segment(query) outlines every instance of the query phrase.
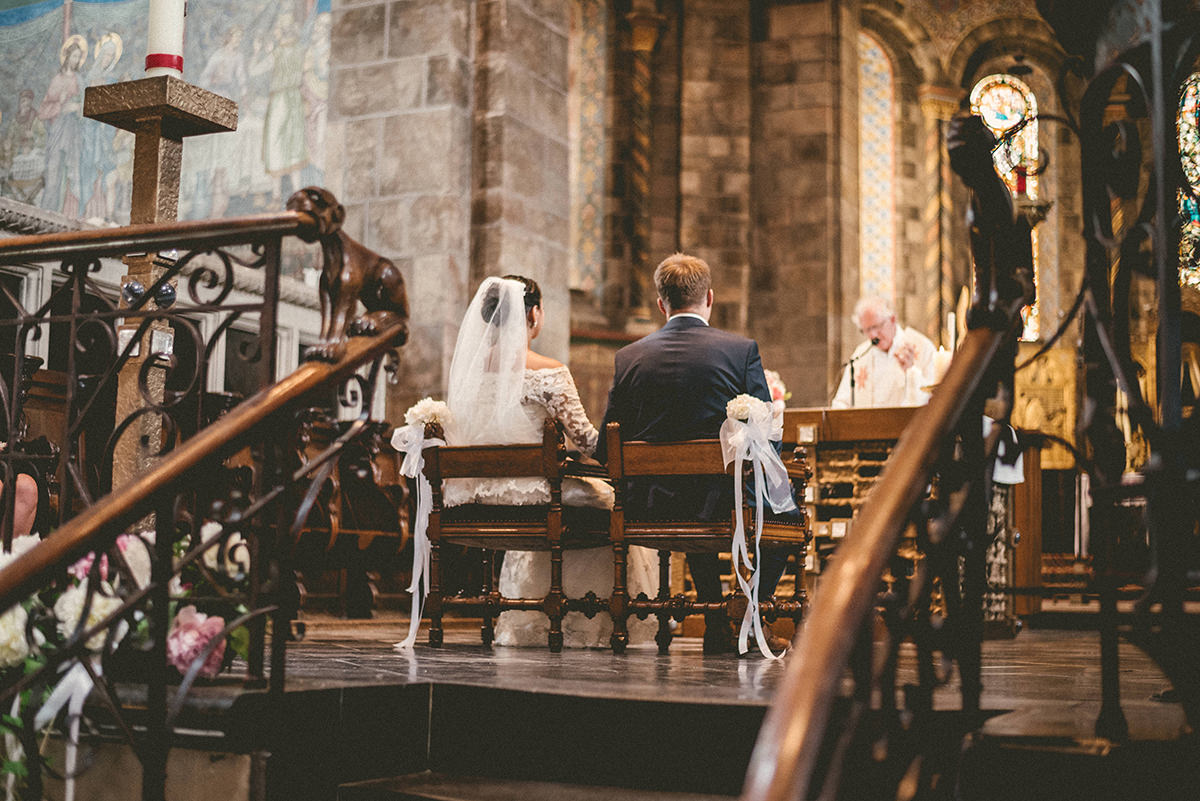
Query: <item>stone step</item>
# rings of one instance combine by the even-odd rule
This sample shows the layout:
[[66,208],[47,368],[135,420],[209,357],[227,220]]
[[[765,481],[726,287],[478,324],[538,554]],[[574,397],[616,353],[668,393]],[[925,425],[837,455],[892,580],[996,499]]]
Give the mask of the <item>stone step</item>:
[[650,790],[471,776],[459,776],[430,772],[423,772],[392,778],[347,784],[339,788],[337,801],[731,801],[735,796]]

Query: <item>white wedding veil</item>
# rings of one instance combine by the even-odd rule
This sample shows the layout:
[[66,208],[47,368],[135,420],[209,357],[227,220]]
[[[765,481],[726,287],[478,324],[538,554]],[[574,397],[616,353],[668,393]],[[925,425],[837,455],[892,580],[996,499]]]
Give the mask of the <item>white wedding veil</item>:
[[533,424],[520,405],[523,386],[528,337],[524,297],[525,285],[517,280],[489,277],[482,282],[465,314],[459,333],[450,369],[447,399],[453,422],[447,433],[450,444],[498,444],[535,441],[537,437]]

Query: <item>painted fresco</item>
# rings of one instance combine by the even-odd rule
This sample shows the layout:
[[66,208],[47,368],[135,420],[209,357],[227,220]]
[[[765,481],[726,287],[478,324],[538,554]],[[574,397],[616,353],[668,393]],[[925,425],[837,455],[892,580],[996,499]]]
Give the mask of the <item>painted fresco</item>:
[[[184,79],[237,101],[240,112],[237,132],[186,139],[179,210],[181,219],[231,216],[283,208],[287,196],[302,185],[323,183],[325,125],[329,78],[329,0],[285,0],[267,3],[206,0],[189,4],[185,38]],[[0,0],[0,194],[75,218],[128,222],[133,150],[133,136],[81,116],[84,87],[144,77],[148,0]]]

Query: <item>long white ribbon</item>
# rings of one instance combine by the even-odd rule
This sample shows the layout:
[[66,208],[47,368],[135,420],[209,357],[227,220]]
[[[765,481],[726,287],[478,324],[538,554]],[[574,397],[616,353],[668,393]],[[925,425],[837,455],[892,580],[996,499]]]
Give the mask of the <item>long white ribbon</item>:
[[[759,611],[759,588],[761,577],[761,559],[760,546],[764,517],[764,497],[776,513],[796,509],[786,469],[771,443],[782,438],[782,419],[777,420],[771,404],[761,402],[754,405],[746,421],[727,418],[720,429],[720,439],[725,467],[734,464],[735,528],[731,553],[733,573],[748,601],[739,632],[739,653],[747,652],[749,635],[753,631],[758,647],[765,657],[773,659],[783,655],[773,654],[768,646]],[[744,528],[742,463],[747,459],[751,460],[755,482],[755,550],[752,567]],[[743,564],[752,569],[748,582],[740,568]]]
[[411,650],[416,640],[421,620],[423,603],[429,589],[430,554],[431,550],[427,531],[429,518],[432,508],[432,489],[423,471],[424,464],[423,451],[426,447],[445,444],[443,440],[435,438],[427,440],[424,435],[424,425],[418,423],[397,428],[394,432],[391,443],[396,450],[405,454],[399,471],[405,476],[416,480],[417,490],[417,503],[413,529],[413,551],[412,582],[407,590],[413,595],[409,629],[405,639],[393,645],[395,651]]
[[[75,662],[64,674],[36,715],[34,727],[39,730],[51,723],[63,706],[67,706],[69,730],[64,753],[64,801],[75,801],[75,780],[81,713],[86,699],[95,684],[82,662]],[[90,657],[92,668],[98,676],[101,671],[101,665],[98,655]]]

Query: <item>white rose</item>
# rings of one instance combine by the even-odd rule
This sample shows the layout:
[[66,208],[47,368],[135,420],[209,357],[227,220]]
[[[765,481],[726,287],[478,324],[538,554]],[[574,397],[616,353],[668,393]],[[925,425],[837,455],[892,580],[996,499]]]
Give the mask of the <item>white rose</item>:
[[407,425],[424,425],[435,423],[444,426],[449,423],[451,416],[448,406],[444,402],[434,400],[430,397],[424,397],[405,412],[404,420]]
[[24,535],[26,536],[15,537],[12,542],[11,552],[6,553],[0,552],[0,569],[6,567],[13,562],[20,556],[41,542],[41,538],[36,535]]
[[[65,591],[54,604],[54,614],[58,621],[57,627],[60,634],[65,638],[70,638],[78,626],[87,594],[86,585],[76,585]],[[102,585],[92,597],[84,630],[91,628],[107,617],[121,605],[121,601],[106,593],[108,588]],[[105,640],[105,631],[95,633],[87,642],[86,647],[92,651],[98,651],[103,647]],[[128,629],[127,621],[122,620],[117,624],[113,642],[113,648],[122,640]]]
[[740,394],[732,399],[727,403],[726,410],[729,419],[738,420],[749,420],[752,412],[760,406],[765,405],[763,401],[747,394]]
[[30,651],[25,632],[27,621],[27,612],[19,603],[0,616],[0,667],[10,667],[20,664],[28,655]]

